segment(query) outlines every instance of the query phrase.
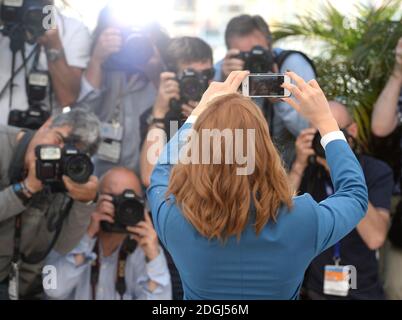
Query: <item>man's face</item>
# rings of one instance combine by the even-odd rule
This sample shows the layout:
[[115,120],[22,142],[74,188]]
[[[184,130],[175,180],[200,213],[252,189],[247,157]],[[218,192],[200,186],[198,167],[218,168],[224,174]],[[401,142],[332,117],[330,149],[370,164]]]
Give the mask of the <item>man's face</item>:
[[248,52],[252,50],[255,46],[260,46],[268,50],[270,49],[270,44],[267,39],[262,32],[258,31],[259,30],[254,30],[254,31],[247,35],[243,36],[233,36],[229,41],[230,50],[231,49],[237,49],[241,51],[242,52]]
[[[184,63],[179,63],[178,66],[178,72],[179,74],[184,72],[184,70],[191,69],[192,69],[197,72],[201,72],[199,73],[210,71],[212,72],[213,66],[213,64],[211,60],[207,60],[207,61],[198,62]],[[211,83],[213,79],[210,79],[209,83],[210,82]]]
[[116,196],[122,195],[126,190],[133,190],[137,196],[142,196],[142,191],[140,181],[131,173],[124,171],[115,170],[106,175],[103,180],[100,187],[100,192],[103,194],[108,194]]

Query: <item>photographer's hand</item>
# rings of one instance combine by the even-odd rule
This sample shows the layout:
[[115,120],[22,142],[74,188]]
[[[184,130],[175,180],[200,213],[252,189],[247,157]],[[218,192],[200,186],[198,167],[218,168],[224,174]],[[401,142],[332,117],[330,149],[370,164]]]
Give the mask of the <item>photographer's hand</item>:
[[37,179],[36,172],[36,162],[35,160],[30,162],[30,165],[28,171],[28,175],[24,182],[26,187],[32,195],[37,193],[43,190],[43,185],[41,181]]
[[179,83],[175,80],[176,74],[169,72],[163,72],[160,76],[160,84],[158,93],[155,104],[153,108],[153,116],[158,119],[163,119],[166,115],[169,110],[170,106],[170,101],[173,99],[180,100],[180,90]]
[[63,176],[63,181],[69,194],[73,200],[78,201],[83,203],[87,203],[96,199],[97,192],[98,188],[98,178],[92,175],[89,180],[86,184],[80,184],[73,182],[68,176]]
[[107,28],[99,37],[96,43],[92,56],[92,60],[98,64],[98,65],[102,65],[111,55],[120,51],[122,47],[123,43],[122,35],[120,30],[116,28]]
[[127,227],[127,230],[131,233],[133,238],[143,250],[149,262],[158,257],[160,253],[159,246],[159,242],[157,234],[154,228],[150,216],[146,211],[145,216],[145,221],[139,222],[136,226],[132,227]]
[[249,71],[233,71],[228,77],[225,82],[212,82],[207,90],[204,94],[200,102],[197,107],[193,110],[192,115],[197,116],[201,115],[208,107],[209,103],[214,99],[220,96],[238,92],[240,86],[245,78],[250,74]]
[[222,73],[223,79],[225,79],[229,76],[231,72],[236,71],[240,71],[244,70],[244,61],[234,57],[240,54],[240,50],[236,49],[232,49],[227,52],[227,53],[224,59],[222,67]]
[[42,45],[43,46],[47,49],[54,49],[63,50],[63,47],[62,42],[60,38],[58,29],[57,28],[53,28],[51,29],[46,31],[43,36],[42,36],[37,40],[38,44]]
[[291,98],[285,98],[282,100],[290,105],[307,120],[311,123],[313,127],[318,128],[322,137],[331,132],[339,131],[339,127],[331,112],[327,99],[316,80],[312,80],[307,83],[298,75],[292,72],[288,72],[286,73],[296,84],[283,83],[283,87],[291,92],[297,101],[296,101]]
[[188,104],[183,104],[182,107],[182,113],[187,119],[190,116],[194,109],[198,106],[199,102],[191,101],[189,101]]
[[109,195],[101,195],[98,200],[96,210],[92,213],[91,217],[91,221],[87,231],[88,237],[92,238],[96,237],[100,229],[100,223],[103,221],[108,222],[112,224],[114,223],[114,219],[115,209],[112,202],[113,198]]
[[307,128],[301,132],[297,139],[295,144],[296,148],[296,159],[293,166],[294,168],[296,165],[298,170],[303,171],[307,166],[309,157],[315,155],[314,149],[312,148],[312,144],[315,134],[317,133],[317,129],[313,128]]

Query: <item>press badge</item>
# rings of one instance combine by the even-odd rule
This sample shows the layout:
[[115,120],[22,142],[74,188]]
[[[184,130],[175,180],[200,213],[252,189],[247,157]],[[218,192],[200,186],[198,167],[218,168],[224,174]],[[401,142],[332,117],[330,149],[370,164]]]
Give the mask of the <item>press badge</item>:
[[121,142],[123,138],[123,129],[121,125],[117,123],[114,124],[110,123],[101,123],[101,133],[102,141],[99,148],[98,153],[98,157],[102,160],[114,163],[118,163],[120,159],[121,155]]
[[349,291],[350,287],[350,266],[330,265],[325,266],[324,279],[324,294],[344,297],[348,296]]
[[19,268],[18,263],[12,263],[11,265],[11,269],[9,277],[9,284],[8,288],[9,298],[11,300],[18,300],[19,298]]

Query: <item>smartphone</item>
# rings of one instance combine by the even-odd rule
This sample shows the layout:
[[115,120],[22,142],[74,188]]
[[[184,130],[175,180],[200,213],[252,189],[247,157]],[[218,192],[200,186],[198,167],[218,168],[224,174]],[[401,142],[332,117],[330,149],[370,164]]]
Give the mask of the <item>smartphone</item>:
[[259,98],[263,97],[266,98],[279,98],[290,97],[291,95],[290,91],[281,87],[282,83],[291,83],[291,79],[287,75],[281,74],[251,74],[243,81],[242,85],[243,95],[248,97]]

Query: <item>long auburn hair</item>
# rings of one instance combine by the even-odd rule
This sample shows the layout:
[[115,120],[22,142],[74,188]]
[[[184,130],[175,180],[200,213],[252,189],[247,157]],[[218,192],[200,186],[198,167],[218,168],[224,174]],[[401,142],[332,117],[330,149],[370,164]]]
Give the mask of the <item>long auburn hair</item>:
[[[212,144],[200,133],[205,129],[232,130],[240,129],[244,131],[255,129],[255,155],[255,171],[249,175],[238,175],[236,170],[240,167],[236,164],[209,164],[179,163],[173,168],[166,196],[173,195],[185,217],[196,229],[201,235],[210,239],[216,238],[223,241],[232,236],[239,238],[249,223],[253,223],[257,236],[270,220],[276,221],[279,209],[283,204],[290,209],[293,204],[292,200],[294,193],[279,155],[271,139],[267,123],[261,111],[250,99],[237,94],[230,94],[216,99],[211,102],[208,109],[199,117],[193,128],[199,137],[197,148],[201,157],[202,147],[208,143],[212,155]],[[221,136],[221,154],[225,155],[226,150],[229,146]],[[243,150],[248,150],[246,146],[248,142],[243,139]],[[231,149],[238,142],[235,134]],[[189,144],[194,143],[192,138]]]

